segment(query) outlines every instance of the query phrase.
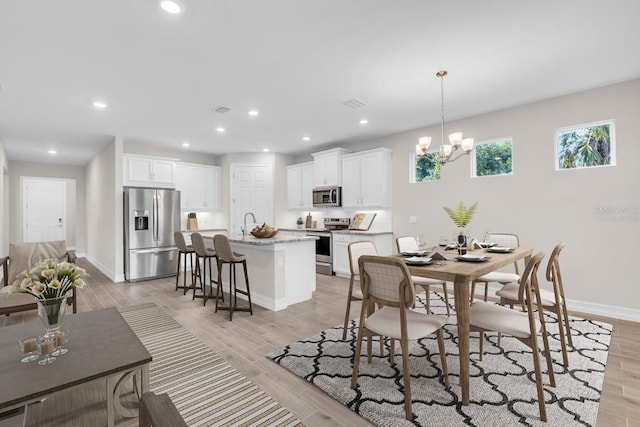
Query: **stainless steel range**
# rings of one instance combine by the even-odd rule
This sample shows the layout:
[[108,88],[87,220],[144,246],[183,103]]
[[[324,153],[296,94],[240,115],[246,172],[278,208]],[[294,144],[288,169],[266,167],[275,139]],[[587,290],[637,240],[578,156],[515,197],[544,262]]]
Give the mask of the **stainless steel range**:
[[306,235],[319,237],[316,241],[316,271],[318,274],[333,275],[333,264],[332,241],[332,237],[331,230],[348,229],[350,221],[350,218],[324,218],[324,231],[320,230],[316,231],[308,231]]

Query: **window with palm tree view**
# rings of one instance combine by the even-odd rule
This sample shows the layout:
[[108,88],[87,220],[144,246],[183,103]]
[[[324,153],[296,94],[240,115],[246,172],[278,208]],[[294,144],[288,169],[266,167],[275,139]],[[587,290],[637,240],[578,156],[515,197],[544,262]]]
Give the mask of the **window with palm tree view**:
[[472,160],[472,176],[475,177],[497,175],[508,175],[512,174],[512,140],[504,138],[503,139],[481,142],[475,145]]
[[573,127],[560,129],[556,131],[556,170],[582,168],[615,165],[614,121],[606,121]]

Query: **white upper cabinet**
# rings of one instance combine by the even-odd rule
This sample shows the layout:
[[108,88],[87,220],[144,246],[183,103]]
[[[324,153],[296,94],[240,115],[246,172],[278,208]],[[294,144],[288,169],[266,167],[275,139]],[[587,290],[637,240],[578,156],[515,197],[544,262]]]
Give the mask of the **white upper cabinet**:
[[329,186],[333,185],[337,186],[341,185],[341,157],[346,154],[350,153],[352,151],[341,148],[337,148],[311,154],[314,158],[314,164],[315,186]]
[[371,208],[391,206],[391,149],[379,148],[346,155],[342,157],[342,207]]
[[172,159],[159,158],[126,154],[123,157],[124,161],[123,174],[123,186],[153,187],[158,188],[174,188],[176,184],[176,162]]
[[181,210],[215,210],[220,208],[220,168],[216,166],[212,166],[184,163],[177,164],[177,182],[176,189],[181,192]]
[[315,180],[314,171],[314,162],[301,163],[303,164],[292,165],[287,167],[287,205],[289,209],[308,209],[312,208],[312,191],[314,187]]

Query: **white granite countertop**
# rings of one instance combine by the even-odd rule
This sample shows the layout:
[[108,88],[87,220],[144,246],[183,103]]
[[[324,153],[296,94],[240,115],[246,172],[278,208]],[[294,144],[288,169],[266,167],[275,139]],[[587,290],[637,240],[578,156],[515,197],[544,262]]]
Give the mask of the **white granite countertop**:
[[317,240],[317,237],[311,236],[280,233],[276,234],[274,237],[268,238],[257,238],[249,234],[244,239],[241,233],[228,234],[225,229],[225,232],[215,231],[195,230],[192,232],[198,232],[206,239],[212,239],[214,235],[219,234],[227,235],[231,243],[254,245],[270,245],[308,241],[312,241]]
[[346,229],[348,230],[332,230],[332,233],[339,234],[346,234],[367,235],[377,235],[392,234],[392,232],[390,231],[366,231],[354,230],[350,230]]

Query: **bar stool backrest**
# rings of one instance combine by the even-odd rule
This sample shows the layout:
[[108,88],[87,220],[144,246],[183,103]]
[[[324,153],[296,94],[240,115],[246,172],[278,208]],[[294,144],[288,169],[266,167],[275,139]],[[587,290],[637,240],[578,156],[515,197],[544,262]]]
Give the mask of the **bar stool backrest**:
[[175,232],[174,233],[174,238],[176,246],[180,252],[188,252],[189,248],[187,247],[185,239],[183,234],[181,231],[177,231]]
[[196,254],[200,257],[204,257],[211,256],[211,254],[206,252],[208,251],[207,250],[202,236],[200,233],[193,233],[191,234],[192,244]]
[[214,247],[217,255],[219,259],[223,262],[233,262],[237,261],[236,257],[232,250],[229,239],[225,235],[219,234],[214,236]]

